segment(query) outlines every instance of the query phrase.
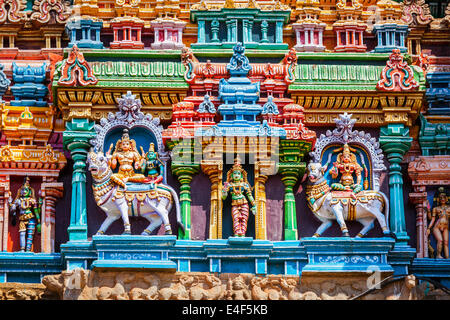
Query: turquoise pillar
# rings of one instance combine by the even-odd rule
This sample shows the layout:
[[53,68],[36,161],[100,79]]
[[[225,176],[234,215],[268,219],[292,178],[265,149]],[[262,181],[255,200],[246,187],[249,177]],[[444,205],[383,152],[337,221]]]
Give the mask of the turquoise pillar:
[[275,43],[282,43],[283,41],[283,22],[281,21],[277,21],[276,24],[275,41]]
[[412,139],[409,135],[409,129],[405,128],[403,124],[389,124],[389,125],[380,129],[380,138],[379,140],[381,147],[387,156],[390,165],[389,172],[390,226],[391,230],[396,235],[398,242],[406,243],[409,238],[406,231],[406,227],[404,210],[403,191],[403,179],[400,164],[405,154],[409,149],[411,145]]
[[203,20],[199,20],[198,23],[198,43],[205,43],[206,39],[205,34],[205,21]]
[[86,119],[72,119],[71,122],[66,123],[66,130],[63,134],[63,140],[64,146],[71,154],[74,163],[73,167],[72,184],[71,211],[70,225],[68,226],[69,241],[80,241],[87,240],[87,220],[86,197],[86,167],[87,155],[92,145],[88,141],[95,137],[94,123]]

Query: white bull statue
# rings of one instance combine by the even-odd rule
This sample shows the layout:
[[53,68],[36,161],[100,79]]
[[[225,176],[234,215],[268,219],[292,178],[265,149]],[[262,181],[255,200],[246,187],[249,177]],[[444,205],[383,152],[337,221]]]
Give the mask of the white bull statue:
[[168,216],[174,202],[175,204],[178,225],[183,231],[184,229],[180,216],[180,208],[177,194],[170,186],[158,184],[154,185],[148,184],[137,184],[127,185],[127,190],[125,191],[111,180],[113,172],[108,164],[110,155],[91,151],[88,155],[88,159],[89,169],[93,178],[93,187],[94,197],[98,206],[105,212],[107,216],[96,234],[99,235],[104,234],[111,224],[117,219],[122,218],[124,225],[124,234],[131,234],[131,230],[129,220],[129,216],[141,216],[147,219],[150,223],[146,229],[142,232],[142,235],[149,235],[164,222],[165,234],[172,234]]
[[[356,237],[363,237],[370,230],[374,227],[374,220],[377,219],[385,235],[392,237],[395,235],[389,229],[388,223],[389,209],[389,203],[387,197],[381,192],[373,190],[367,190],[359,192],[355,198],[350,197],[346,198],[335,198],[324,176],[326,168],[319,163],[314,162],[310,162],[307,167],[308,182],[306,192],[307,201],[309,206],[313,213],[322,223],[316,231],[313,237],[320,237],[332,224],[333,219],[337,221],[344,236],[349,237],[348,230],[345,221],[355,220],[361,223],[363,227]],[[383,207],[385,212],[383,215]]]

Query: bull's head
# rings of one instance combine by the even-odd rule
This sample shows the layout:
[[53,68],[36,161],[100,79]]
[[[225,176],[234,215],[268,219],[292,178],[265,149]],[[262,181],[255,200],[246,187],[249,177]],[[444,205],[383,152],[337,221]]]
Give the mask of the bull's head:
[[323,178],[326,170],[326,166],[323,166],[318,162],[311,161],[308,165],[307,168],[307,173],[309,181],[314,184],[315,183]]
[[95,180],[99,180],[104,177],[105,177],[108,171],[111,171],[111,168],[109,166],[109,160],[111,156],[107,155],[105,155],[101,152],[95,153],[94,151],[90,151],[88,155],[88,162],[89,166],[88,168],[92,175],[92,176]]

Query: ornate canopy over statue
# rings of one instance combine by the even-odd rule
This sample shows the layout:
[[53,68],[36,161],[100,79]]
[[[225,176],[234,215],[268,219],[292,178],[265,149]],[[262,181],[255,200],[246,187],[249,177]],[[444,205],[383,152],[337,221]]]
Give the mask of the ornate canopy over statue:
[[[322,134],[316,142],[315,149],[309,154],[315,162],[321,162],[324,166],[327,159],[330,162],[331,153],[328,153],[328,158],[325,158],[325,151],[332,146],[341,147],[343,152],[339,153],[340,150],[333,148],[333,152],[338,153],[338,156],[346,153],[346,145],[353,149],[352,153],[354,160],[358,162],[361,166],[365,166],[368,172],[368,184],[366,190],[370,185],[373,190],[379,191],[380,185],[380,176],[382,172],[386,170],[383,160],[384,156],[379,143],[376,138],[372,137],[370,134],[363,131],[353,130],[356,119],[352,119],[352,114],[345,113],[340,115],[335,120],[337,126],[333,131],[327,130],[326,134]],[[354,149],[357,147],[365,151],[365,155]],[[367,157],[368,163],[365,162]]]
[[107,117],[100,120],[100,124],[96,124],[94,128],[97,134],[95,138],[90,141],[93,146],[95,152],[107,152],[111,142],[115,144],[114,138],[117,142],[123,133],[123,129],[128,129],[129,134],[132,135],[135,140],[139,140],[137,144],[142,144],[139,149],[140,152],[142,147],[147,150],[153,149],[158,154],[158,158],[162,161],[164,168],[163,177],[163,181],[166,182],[166,163],[169,158],[169,154],[165,149],[162,138],[162,134],[163,128],[160,124],[160,118],[155,118],[150,114],[144,114],[141,110],[142,105],[140,99],[136,99],[136,95],[133,95],[129,90],[123,97],[118,99],[118,105],[119,111],[114,114],[110,112]]

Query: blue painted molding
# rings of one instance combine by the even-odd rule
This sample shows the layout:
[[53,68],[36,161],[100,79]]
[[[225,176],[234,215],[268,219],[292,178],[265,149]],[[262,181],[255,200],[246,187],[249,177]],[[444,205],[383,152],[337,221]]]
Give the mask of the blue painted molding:
[[445,278],[450,281],[450,259],[439,259],[421,258],[417,258],[413,260],[410,270],[413,274],[419,277],[438,278]]
[[404,275],[412,273],[418,276],[434,278],[439,281],[450,281],[450,260],[442,259],[414,259],[415,249],[405,245],[400,245],[390,238],[305,238],[301,240],[281,241],[257,240],[250,237],[238,238],[198,240],[178,240],[173,236],[153,236],[149,237],[134,235],[136,236],[94,236],[92,241],[69,241],[61,246],[61,253],[48,254],[38,253],[14,253],[4,252],[0,253],[0,282],[10,282],[39,283],[43,276],[77,268],[92,269],[132,269],[174,272],[201,272],[267,274],[302,275],[326,273],[346,273],[361,274],[376,270],[397,275]]
[[61,257],[59,253],[48,254],[44,253],[16,252],[0,252],[0,278],[0,282],[15,282],[36,283],[40,283],[43,276],[53,274],[59,274],[63,269]]
[[437,115],[450,115],[450,72],[429,72],[426,77],[427,83],[429,84],[429,88],[427,88],[425,96],[428,103],[428,114]]
[[381,272],[392,272],[395,270],[388,264],[387,257],[389,252],[394,246],[396,240],[389,238],[367,238],[363,239],[355,238],[303,238],[302,242],[305,248],[308,259],[308,264],[303,268],[302,273],[333,272],[341,273],[343,272],[366,273],[375,269]]
[[161,236],[143,237],[138,235],[120,236],[103,236],[94,236],[92,242],[97,254],[97,259],[92,264],[92,268],[112,268],[135,269],[146,269],[172,271],[175,272],[177,268],[177,263],[169,259],[169,251],[176,243],[176,235],[166,236]]

